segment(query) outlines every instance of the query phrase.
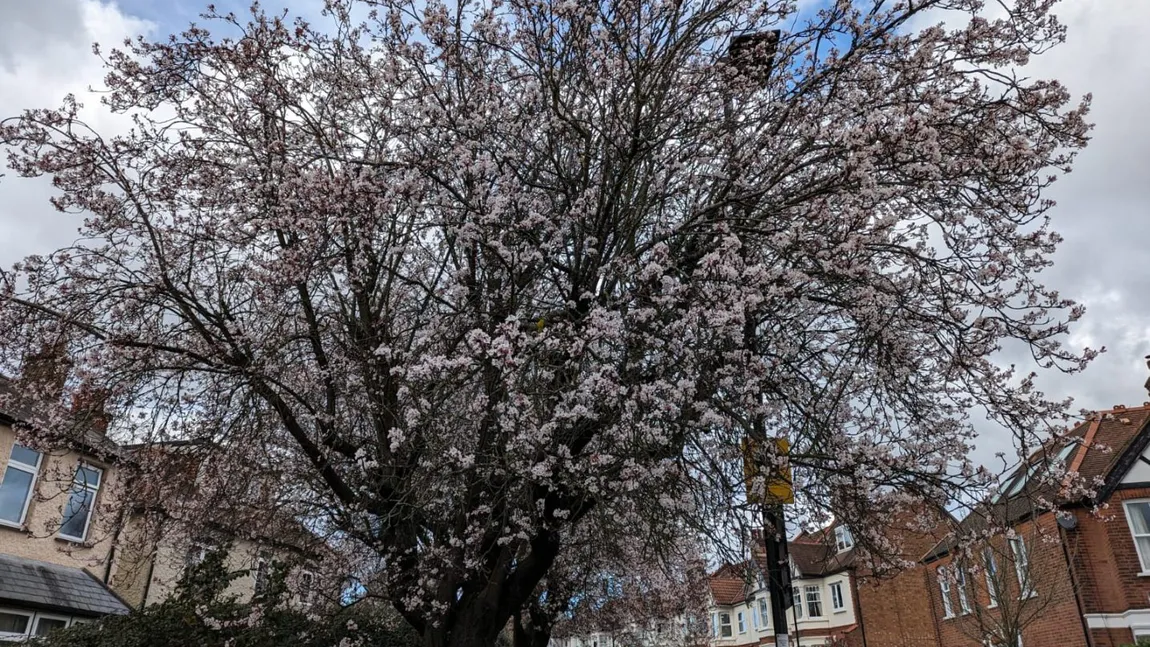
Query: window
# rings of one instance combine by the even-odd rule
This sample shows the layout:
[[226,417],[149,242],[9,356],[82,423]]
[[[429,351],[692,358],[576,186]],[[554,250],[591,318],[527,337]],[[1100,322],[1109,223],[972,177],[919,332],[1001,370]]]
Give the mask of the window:
[[806,613],[807,617],[818,618],[822,618],[822,594],[821,587],[817,586],[806,586]]
[[1150,501],[1128,501],[1124,505],[1128,523],[1132,534],[1137,552],[1140,557],[1141,573],[1150,573]]
[[712,620],[711,624],[712,628],[712,634],[714,637],[718,637],[719,633],[718,614],[712,613]]
[[962,614],[970,613],[971,609],[967,591],[965,570],[959,566],[954,569],[955,580]]
[[59,535],[64,538],[75,541],[85,541],[92,515],[93,507],[100,484],[102,473],[100,469],[89,465],[81,464],[76,471],[67,502],[65,506],[63,519],[59,531]]
[[758,603],[759,615],[761,619],[761,627],[765,629],[770,626],[770,615],[767,604],[767,600],[764,596],[763,598],[759,598]]
[[37,618],[33,635],[38,636],[44,636],[57,629],[65,628],[69,625],[67,617],[61,617],[47,616],[43,614],[37,614]]
[[185,558],[185,563],[186,567],[194,567],[202,563],[210,551],[209,547],[202,543],[191,543]]
[[723,637],[731,637],[733,634],[731,622],[731,617],[729,613],[719,613],[720,623],[720,635]]
[[803,608],[803,602],[801,593],[798,587],[792,587],[793,606],[794,612],[797,619],[802,619],[804,615]]
[[944,614],[944,618],[950,618],[954,617],[953,606],[950,593],[950,584],[949,577],[944,566],[937,569],[937,576],[939,584]]
[[853,537],[850,531],[846,526],[840,525],[835,528],[834,532],[836,540],[836,545],[839,552],[842,552],[853,547],[854,544]]
[[266,592],[269,581],[270,557],[266,552],[261,552],[257,558],[254,575],[254,586],[255,594],[260,595]]
[[19,445],[14,445],[0,487],[0,522],[8,525],[21,526],[24,521],[33,490],[41,459],[40,453]]
[[1016,537],[1009,540],[1014,559],[1016,574],[1018,579],[1020,590],[1020,597],[1025,598],[1031,597],[1036,594],[1029,576],[1029,566],[1027,550],[1024,541],[1020,538]]
[[998,571],[996,562],[993,551],[989,546],[983,550],[983,558],[989,601],[988,607],[993,608],[998,605]]
[[744,616],[744,612],[737,612],[737,618],[738,630],[740,634],[746,633],[746,628]]
[[758,611],[758,607],[753,604],[753,601],[748,601],[748,606],[752,607],[752,626],[757,629],[761,625]]
[[[313,591],[314,579],[314,574],[307,571],[302,571],[299,576],[299,595],[301,603],[306,605],[311,604]],[[660,633],[662,632],[662,628],[660,624]]]
[[842,590],[842,582],[834,582],[829,585],[832,601],[832,610],[835,611],[845,610],[845,603]]
[[32,619],[32,615],[17,612],[0,610],[0,639],[26,635]]

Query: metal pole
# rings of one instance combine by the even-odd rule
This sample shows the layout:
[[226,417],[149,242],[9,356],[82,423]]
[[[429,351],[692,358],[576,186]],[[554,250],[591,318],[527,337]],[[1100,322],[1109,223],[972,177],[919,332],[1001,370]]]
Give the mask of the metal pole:
[[790,573],[788,561],[787,538],[782,505],[763,504],[762,508],[763,522],[763,536],[766,559],[767,586],[775,637],[775,647],[789,647],[789,637],[786,610],[793,602],[793,596],[790,587]]

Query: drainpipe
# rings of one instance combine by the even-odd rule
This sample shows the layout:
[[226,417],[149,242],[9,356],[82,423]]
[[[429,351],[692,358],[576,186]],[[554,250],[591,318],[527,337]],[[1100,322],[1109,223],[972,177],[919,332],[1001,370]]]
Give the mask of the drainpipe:
[[[1063,556],[1066,563],[1071,581],[1072,591],[1076,604],[1086,643],[1090,647],[1095,647],[1090,630],[1085,617],[1085,609],[1077,576],[1068,551],[1068,536],[1067,529],[1060,524],[1056,523],[1059,533]],[[1077,516],[1074,518],[1077,523]]]
[[929,570],[923,563],[921,566],[925,588],[925,592],[929,601],[931,614],[931,623],[934,630],[936,645],[942,646],[939,617],[938,616],[938,611],[934,602],[933,585],[930,578]]
[[849,578],[852,594],[854,598],[854,602],[856,617],[856,622],[859,627],[862,640],[862,647],[867,647],[867,641],[865,627],[866,625],[863,619],[861,600],[858,594],[858,582],[854,571],[849,571]]

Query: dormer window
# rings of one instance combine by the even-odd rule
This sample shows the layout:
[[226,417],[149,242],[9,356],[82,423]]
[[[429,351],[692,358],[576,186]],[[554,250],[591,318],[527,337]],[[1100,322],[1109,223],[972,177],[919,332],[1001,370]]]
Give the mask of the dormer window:
[[844,525],[836,526],[834,530],[836,545],[838,552],[842,552],[851,548],[854,546],[854,540],[849,528]]

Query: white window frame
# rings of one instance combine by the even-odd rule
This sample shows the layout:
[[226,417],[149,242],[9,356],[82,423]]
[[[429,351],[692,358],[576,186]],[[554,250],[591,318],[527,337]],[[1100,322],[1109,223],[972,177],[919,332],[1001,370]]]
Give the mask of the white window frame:
[[943,607],[944,615],[944,619],[949,619],[955,617],[951,595],[951,589],[949,575],[945,566],[940,566],[936,571]]
[[971,608],[967,590],[967,580],[965,570],[960,566],[954,567],[955,585],[957,589],[961,612],[964,615],[971,613]]
[[[301,604],[307,606],[313,603],[315,592],[315,585],[316,577],[313,571],[306,569],[301,569],[298,577],[299,589],[299,596]],[[308,582],[308,586],[306,592],[306,596],[303,586],[305,578]]]
[[1019,536],[1008,539],[1012,554],[1017,578],[1019,583],[1020,595],[1020,599],[1026,599],[1036,596],[1036,591],[1032,582],[1028,552],[1024,539]]
[[[272,563],[272,558],[270,554],[262,550],[257,552],[255,563],[252,570],[253,582],[253,595],[258,596],[266,592],[266,588],[271,574],[270,571]],[[263,570],[263,585],[261,591],[261,567]]]
[[998,599],[999,595],[998,586],[998,566],[995,558],[993,549],[989,546],[983,549],[983,564],[989,599],[988,608],[994,608],[998,606]]
[[758,611],[761,622],[760,628],[765,629],[769,628],[770,624],[770,615],[766,597],[761,597],[758,601]]
[[0,607],[0,612],[7,614],[17,615],[25,617],[29,620],[24,633],[0,632],[0,641],[21,641],[26,639],[30,634],[30,632],[34,626],[36,612],[26,610]]
[[719,638],[729,638],[734,636],[730,612],[719,612],[719,627],[720,631]]
[[831,592],[832,612],[839,613],[846,611],[845,598],[841,581],[837,581],[829,584],[830,594]]
[[797,620],[800,620],[804,618],[804,600],[802,587],[796,586],[792,586],[793,609]]
[[[105,477],[104,469],[90,463],[80,462],[68,490],[68,496],[64,504],[64,513],[66,514],[71,501],[72,489],[75,485],[80,485],[85,489],[91,492],[90,504],[85,522],[82,536],[78,537],[66,534],[62,531],[57,533],[60,538],[77,543],[82,543],[86,541],[96,510],[99,492],[104,483]],[[81,483],[75,480],[83,467],[97,472],[98,480],[94,487],[85,482]],[[62,528],[66,520],[61,519],[60,527]]]
[[37,630],[41,620],[45,619],[63,621],[65,629],[72,625],[72,621],[70,617],[56,614],[41,612],[36,612],[34,623],[30,627],[29,636],[37,636]]
[[738,632],[740,634],[746,634],[746,627],[745,616],[743,612],[739,611],[736,615],[737,620]]
[[712,635],[717,638],[719,635],[719,630],[718,613],[714,612],[712,615]]
[[[806,585],[804,588],[804,599],[807,605],[807,618],[824,618],[821,600],[821,586],[817,585]],[[814,605],[817,605],[818,614],[816,614]]]
[[1150,534],[1145,533],[1141,534],[1137,533],[1131,519],[1130,506],[1138,504],[1146,505],[1150,506],[1150,499],[1133,499],[1123,502],[1123,509],[1134,546],[1140,561],[1140,569],[1139,576],[1150,576],[1150,555],[1144,555],[1138,541],[1140,537],[1150,538]]
[[845,525],[840,525],[835,527],[834,532],[837,550],[840,553],[853,548],[854,544],[853,535]]
[[24,617],[28,619],[28,623],[25,632],[20,634],[9,632],[0,632],[0,642],[24,641],[36,636],[36,630],[41,619],[61,620],[65,622],[65,628],[75,625],[93,621],[92,618],[77,617],[18,608],[0,607],[0,612]]
[[188,549],[185,555],[185,568],[192,568],[202,563],[206,558],[215,548],[208,543],[201,541],[193,541],[188,544]]
[[[15,459],[11,451],[5,469],[5,475],[8,468],[12,468],[31,474],[31,479],[19,517],[17,522],[0,519],[0,525],[23,529],[32,497],[36,489],[40,469],[44,461],[44,454],[14,442],[13,450],[17,447],[21,447],[30,451],[35,451],[37,455],[37,464],[33,466]],[[0,475],[0,483],[3,479],[3,475]]]

